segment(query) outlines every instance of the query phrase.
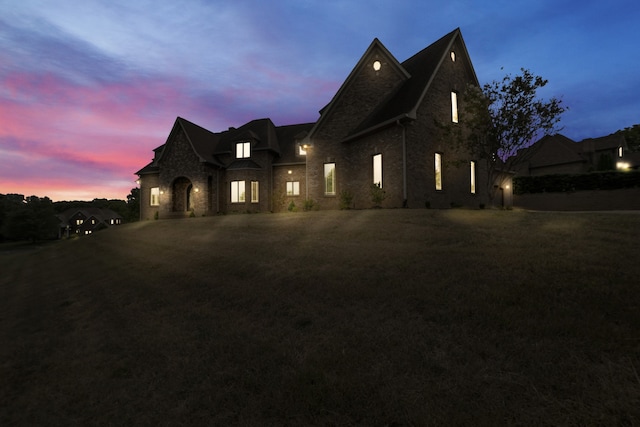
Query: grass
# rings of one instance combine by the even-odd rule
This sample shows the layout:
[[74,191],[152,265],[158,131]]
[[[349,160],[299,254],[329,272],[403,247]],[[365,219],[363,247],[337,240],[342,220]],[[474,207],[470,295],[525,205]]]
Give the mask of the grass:
[[83,238],[27,249],[0,251],[0,425],[473,425],[640,425],[640,258],[640,215],[636,213],[549,213],[447,210],[366,210],[229,216],[141,222],[118,227]]

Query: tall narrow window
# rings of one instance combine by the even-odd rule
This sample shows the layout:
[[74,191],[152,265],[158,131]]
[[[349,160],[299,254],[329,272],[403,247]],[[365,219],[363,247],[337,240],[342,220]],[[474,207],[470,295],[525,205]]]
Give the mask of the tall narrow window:
[[231,203],[245,203],[245,181],[231,181]]
[[242,142],[236,144],[236,158],[249,158],[250,156],[250,150],[251,146],[250,142]]
[[457,93],[455,92],[451,92],[451,106],[452,122],[454,123],[458,123],[458,106]]
[[443,186],[442,185],[442,158],[440,153],[435,153],[435,165],[434,163],[435,171],[435,189],[438,190],[442,190]]
[[152,187],[150,191],[150,205],[153,206],[159,206],[159,198],[160,194],[159,187]]
[[299,194],[300,189],[299,185],[299,181],[295,181],[291,182],[287,182],[286,185],[286,194],[289,196],[298,196]]
[[471,161],[470,164],[470,190],[472,194],[476,194],[476,171],[475,167],[476,165],[475,161]]
[[377,185],[378,187],[382,188],[382,154],[377,154],[373,156],[373,184]]
[[623,157],[623,148],[624,147],[620,146],[618,148],[618,157],[621,158]]
[[257,181],[251,181],[251,202],[254,203],[258,203],[259,201],[259,182]]
[[325,191],[325,195],[335,195],[335,163],[325,163],[324,166]]

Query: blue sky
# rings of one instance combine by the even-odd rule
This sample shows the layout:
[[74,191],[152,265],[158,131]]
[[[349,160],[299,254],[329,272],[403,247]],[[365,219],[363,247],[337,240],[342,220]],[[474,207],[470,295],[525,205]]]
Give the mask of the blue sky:
[[315,121],[375,36],[402,62],[453,29],[460,27],[480,82],[487,83],[526,68],[550,81],[540,94],[543,98],[560,97],[569,109],[562,117],[563,134],[575,140],[606,135],[640,122],[640,57],[638,53],[640,4],[632,0],[592,1],[489,1],[455,0],[284,1],[126,0],[96,1],[46,0],[0,0],[0,193],[48,196],[55,200],[124,198],[135,185],[133,173],[150,161],[152,149],[164,143],[177,115],[216,132],[257,118],[270,117],[276,125]]

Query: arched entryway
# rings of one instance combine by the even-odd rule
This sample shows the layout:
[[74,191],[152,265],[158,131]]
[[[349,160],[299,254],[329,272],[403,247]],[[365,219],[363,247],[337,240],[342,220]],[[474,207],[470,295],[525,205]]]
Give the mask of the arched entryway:
[[186,177],[180,177],[175,179],[172,185],[172,193],[173,197],[172,206],[174,212],[185,212],[191,210],[193,207],[193,197],[192,199],[193,186],[192,182]]

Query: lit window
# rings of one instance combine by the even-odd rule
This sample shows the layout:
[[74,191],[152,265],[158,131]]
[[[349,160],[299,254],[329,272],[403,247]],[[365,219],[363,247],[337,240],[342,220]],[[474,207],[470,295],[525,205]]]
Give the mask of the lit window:
[[245,203],[245,181],[231,181],[231,203]]
[[259,201],[259,182],[257,181],[251,181],[251,202],[254,203],[258,203]]
[[624,147],[620,146],[618,148],[618,157],[622,158],[623,156],[623,148]]
[[96,222],[95,219],[92,219],[91,221],[92,225],[95,225]]
[[153,206],[159,206],[159,198],[160,194],[159,187],[154,187],[150,189],[150,205]]
[[236,158],[249,158],[250,156],[250,142],[243,142],[241,143],[237,143],[236,146]]
[[455,92],[451,92],[451,104],[452,122],[454,123],[458,123],[458,110],[457,93]]
[[382,188],[382,154],[377,154],[373,156],[373,184],[377,185],[378,187]]
[[442,190],[442,161],[441,154],[439,153],[435,153],[435,189],[438,190]]
[[381,68],[381,62],[377,60],[373,62],[373,68],[375,71],[379,71]]
[[454,51],[451,51],[450,55],[452,62],[455,62],[456,60],[456,56]]
[[298,146],[299,150],[299,155],[304,156],[306,156],[307,155],[306,146],[305,144],[302,144]]
[[335,195],[335,163],[325,163],[324,166],[325,193],[325,195]]
[[111,225],[114,225],[115,222],[114,219],[111,219],[110,222]]
[[471,161],[470,164],[470,190],[472,194],[476,194],[476,174],[475,165],[476,167],[475,161]]
[[287,182],[286,185],[286,194],[289,196],[298,196],[299,194],[300,188],[298,180],[293,182]]
[[76,220],[76,225],[82,225],[84,221],[85,220],[79,219]]

